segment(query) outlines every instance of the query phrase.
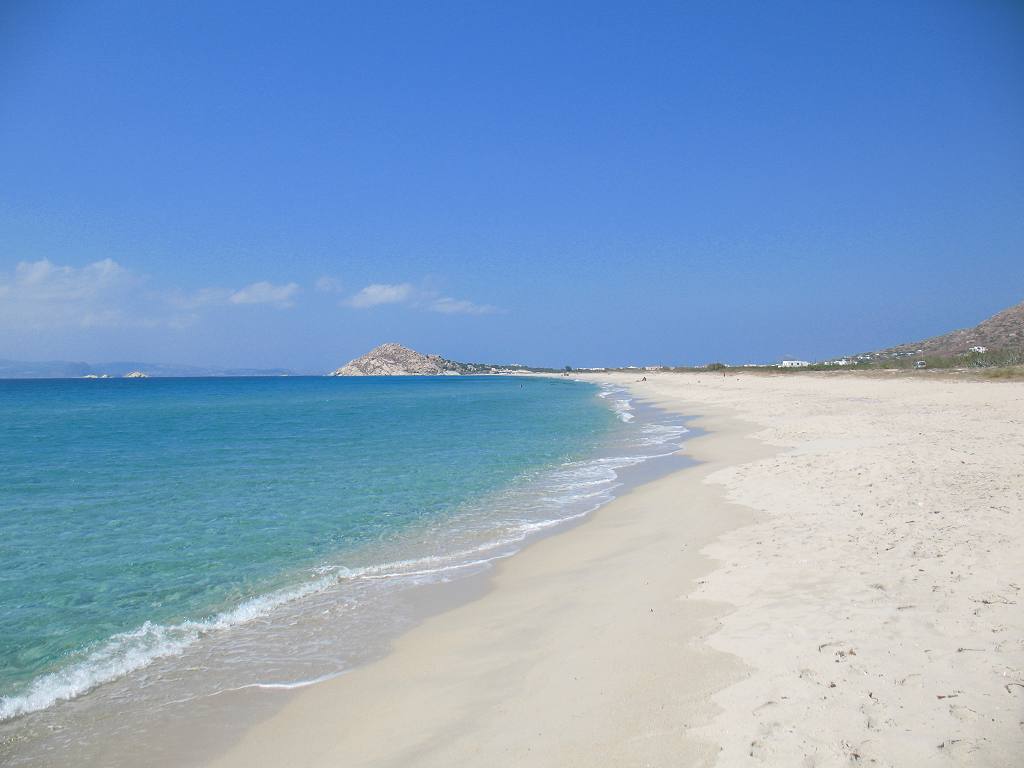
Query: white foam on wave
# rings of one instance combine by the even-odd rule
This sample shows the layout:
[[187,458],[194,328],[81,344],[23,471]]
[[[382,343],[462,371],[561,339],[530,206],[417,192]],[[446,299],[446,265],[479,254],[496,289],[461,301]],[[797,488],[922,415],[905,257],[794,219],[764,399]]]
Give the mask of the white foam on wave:
[[24,694],[0,697],[0,721],[46,708],[58,702],[75,698],[102,684],[112,681],[144,667],[158,659],[179,655],[207,634],[249,622],[286,603],[324,590],[337,580],[321,578],[292,589],[278,591],[246,600],[236,607],[205,620],[187,620],[170,626],[148,621],[136,629],[115,634],[86,654],[82,660],[36,678]]
[[600,507],[602,504],[598,504],[578,513],[555,519],[551,519],[521,524],[519,528],[523,534],[523,538],[531,534],[586,517]]
[[632,412],[633,408],[629,399],[617,399],[613,401],[613,409],[620,420],[627,423],[633,421],[634,415]]
[[611,401],[611,407],[621,421],[625,423],[631,422],[634,418],[631,400],[628,396],[627,390],[610,384],[602,384],[597,396],[603,399],[608,399],[614,395],[617,398]]
[[339,566],[330,566],[317,569],[320,576],[297,587],[252,598],[232,609],[205,620],[189,620],[170,625],[148,622],[133,630],[113,635],[78,661],[58,670],[37,677],[23,694],[0,697],[0,722],[46,708],[58,702],[73,699],[105,683],[110,682],[142,668],[159,659],[180,655],[207,634],[237,626],[265,616],[280,606],[327,590],[342,581],[360,579],[417,578],[486,565],[507,555],[502,553],[489,558],[457,562],[463,558],[515,542],[495,541],[475,549],[448,554],[404,560],[352,569]]
[[293,690],[307,687],[331,680],[346,674],[350,670],[341,670],[309,679],[281,683],[275,682],[260,682],[224,689],[215,693],[219,694],[233,692],[249,689],[280,690]]
[[[404,571],[393,573],[366,575],[362,577],[367,579],[406,578],[411,578],[427,576],[432,577],[443,574],[466,569],[477,568],[489,565],[495,561],[510,556],[512,553],[501,553],[491,557],[456,563],[436,568],[424,569],[416,571]],[[507,542],[501,542],[487,544],[486,549],[496,548]]]

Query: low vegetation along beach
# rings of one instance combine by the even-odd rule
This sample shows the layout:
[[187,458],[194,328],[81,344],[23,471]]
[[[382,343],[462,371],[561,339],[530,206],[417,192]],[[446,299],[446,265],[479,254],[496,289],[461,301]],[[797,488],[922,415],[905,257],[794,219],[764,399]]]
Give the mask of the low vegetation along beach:
[[1010,766],[1024,753],[1024,613],[1021,609],[1024,490],[1024,389],[1017,383],[813,373],[795,377],[663,373],[645,378],[616,374],[587,377],[620,384],[663,408],[699,415],[691,424],[709,431],[685,445],[701,463],[643,485],[598,511],[586,524],[535,545],[500,565],[486,596],[428,620],[401,638],[389,656],[343,677],[302,691],[211,765],[466,765],[751,765]]

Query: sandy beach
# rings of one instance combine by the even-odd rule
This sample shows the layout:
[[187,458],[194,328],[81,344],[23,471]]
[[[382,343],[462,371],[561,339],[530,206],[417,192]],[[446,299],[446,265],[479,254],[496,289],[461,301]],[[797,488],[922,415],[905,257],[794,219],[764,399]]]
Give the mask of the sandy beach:
[[1024,385],[927,376],[781,375],[663,374],[591,376],[624,384],[644,400],[691,416],[708,433],[687,442],[686,453],[702,462],[631,490],[571,530],[542,540],[498,566],[485,595],[427,620],[400,638],[388,656],[336,679],[281,696],[282,708],[210,764],[214,766],[596,766],[871,765],[888,766],[1011,766],[1024,754],[1024,557]]
[[306,2],[5,2],[2,7],[0,266],[0,768],[847,768],[1024,768],[1024,0],[872,2]]

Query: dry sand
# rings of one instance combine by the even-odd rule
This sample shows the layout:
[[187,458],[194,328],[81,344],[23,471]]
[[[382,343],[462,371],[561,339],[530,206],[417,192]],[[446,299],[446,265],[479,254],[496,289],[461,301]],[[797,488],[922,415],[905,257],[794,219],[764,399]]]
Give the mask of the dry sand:
[[808,373],[773,377],[707,373],[599,377],[627,383],[639,397],[691,415],[711,433],[687,443],[687,452],[705,463],[636,488],[572,530],[537,543],[497,568],[491,590],[480,599],[429,619],[400,639],[387,657],[335,680],[303,690],[213,764],[217,766],[670,766],[749,765],[1020,766],[1024,736],[1024,384]]

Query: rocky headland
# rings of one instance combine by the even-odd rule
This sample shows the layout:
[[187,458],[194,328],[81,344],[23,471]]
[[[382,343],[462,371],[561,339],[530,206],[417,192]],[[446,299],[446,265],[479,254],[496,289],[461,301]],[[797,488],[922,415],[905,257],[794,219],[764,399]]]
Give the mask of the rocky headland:
[[385,343],[328,374],[332,376],[422,376],[455,375],[478,372],[475,366],[449,360],[436,355],[426,355],[396,343]]

